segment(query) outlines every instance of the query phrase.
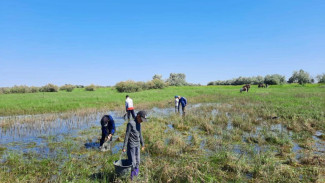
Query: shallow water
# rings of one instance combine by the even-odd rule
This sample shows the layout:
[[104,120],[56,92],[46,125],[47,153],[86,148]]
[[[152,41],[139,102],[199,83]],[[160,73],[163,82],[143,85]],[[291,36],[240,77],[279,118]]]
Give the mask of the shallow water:
[[[51,143],[56,143],[63,142],[65,139],[83,136],[87,136],[87,134],[81,134],[90,129],[98,132],[99,137],[101,133],[100,120],[104,113],[97,113],[80,117],[75,115],[69,118],[64,115],[54,115],[54,119],[51,121],[42,119],[48,117],[45,115],[34,115],[6,117],[1,117],[0,121],[11,119],[16,122],[8,127],[2,128],[0,126],[0,146],[7,147],[5,151],[16,151],[24,153],[32,153],[39,154],[40,157],[50,157],[56,155],[54,150],[50,147]],[[298,160],[303,154],[299,153],[304,149],[291,140],[292,132],[283,125],[281,124],[276,124],[268,127],[261,125],[256,126],[256,131],[249,133],[245,133],[243,136],[243,142],[246,143],[248,137],[257,137],[262,136],[263,130],[268,130],[268,132],[275,135],[286,134],[292,142],[292,151]],[[315,142],[314,147],[316,154],[325,154],[325,141],[318,137],[324,135],[321,131],[317,131],[313,137]],[[149,115],[157,117],[161,116],[166,117],[175,113],[174,108],[154,108],[148,111]],[[99,144],[98,138],[87,139],[80,146],[90,150],[98,150]],[[123,114],[117,111],[110,111],[105,113],[113,116],[117,130],[124,122]],[[195,110],[196,108],[210,106],[216,107],[221,104],[208,103],[204,104],[198,103],[200,104],[188,105],[188,111]],[[124,143],[120,142],[114,142],[111,148],[113,154],[120,152]],[[240,145],[234,144],[231,149],[235,154],[242,154],[246,149]],[[227,112],[226,115],[229,118],[225,131],[230,131],[234,130],[231,120],[231,114]],[[267,147],[260,147],[256,142],[255,144],[251,144],[253,151],[257,153],[263,149],[267,149]],[[174,127],[171,121],[171,124],[167,124],[166,127],[165,132],[172,131],[179,133]],[[202,139],[200,143],[200,148],[207,151],[209,149],[205,149],[206,139]],[[219,114],[218,110],[212,107],[211,112],[212,118]],[[186,140],[189,144],[192,139],[192,135],[188,135]],[[25,123],[21,123],[20,120],[28,120],[31,122]],[[113,135],[113,141],[115,141],[119,134]],[[216,136],[217,139],[222,137]],[[33,121],[34,116],[36,120]]]

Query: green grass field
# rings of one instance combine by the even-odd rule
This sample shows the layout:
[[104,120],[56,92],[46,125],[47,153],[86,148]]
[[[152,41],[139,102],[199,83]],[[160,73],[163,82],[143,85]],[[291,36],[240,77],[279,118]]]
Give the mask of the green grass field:
[[[141,155],[140,175],[137,179],[138,182],[325,182],[325,144],[324,140],[325,122],[325,87],[317,84],[303,86],[297,85],[289,85],[271,86],[267,88],[258,88],[254,85],[248,93],[239,93],[240,86],[208,86],[186,87],[171,87],[160,90],[150,90],[129,94],[134,101],[136,109],[150,109],[154,107],[173,107],[173,96],[178,95],[185,96],[190,104],[207,103],[196,107],[189,107],[185,118],[175,114],[150,117],[150,122],[142,123],[142,127],[146,148]],[[0,146],[0,154],[2,158],[0,168],[0,182],[130,182],[128,178],[118,178],[114,173],[113,162],[119,158],[121,149],[116,153],[103,153],[95,149],[88,149],[84,147],[87,142],[95,143],[100,133],[100,126],[96,122],[97,126],[78,131],[76,136],[70,132],[60,138],[59,135],[40,137],[45,141],[39,145],[35,141],[22,142],[14,142]],[[126,93],[118,93],[110,88],[101,88],[94,92],[89,92],[79,89],[70,92],[0,95],[2,115],[72,112],[74,115],[79,110],[91,113],[98,111],[117,110],[124,111],[124,101]],[[57,119],[65,116],[50,115],[38,116],[42,119],[32,118],[17,131],[15,125],[2,126],[2,131],[10,130],[23,135],[25,128],[36,131],[46,128],[51,128],[52,122],[57,123]],[[115,134],[116,139],[113,143],[113,147],[117,146],[123,142],[126,124],[125,121]],[[84,123],[95,119],[86,115],[75,118],[66,117],[70,123]],[[50,156],[45,153],[40,153],[34,149],[48,149]],[[16,122],[14,118],[5,122]],[[12,150],[12,148],[26,150]]]
[[[129,94],[134,101],[136,108],[148,109],[155,106],[164,107],[173,107],[173,96],[178,95],[185,96],[190,103],[207,102],[220,102],[224,103],[236,101],[241,102],[250,102],[263,104],[266,109],[276,114],[290,119],[299,117],[308,118],[312,118],[318,120],[324,119],[325,103],[325,87],[317,84],[303,86],[295,85],[287,85],[271,86],[267,89],[263,88],[257,88],[257,86],[252,86],[251,90],[247,93],[239,93],[240,86],[218,86],[170,87],[160,90],[150,90]],[[51,93],[4,94],[0,96],[0,116],[16,115],[33,114],[52,113],[65,112],[91,108],[114,110],[124,110],[124,102],[126,93],[119,93],[115,90],[111,88],[101,88],[93,92],[80,89],[76,89],[72,92],[67,92],[63,91]]]

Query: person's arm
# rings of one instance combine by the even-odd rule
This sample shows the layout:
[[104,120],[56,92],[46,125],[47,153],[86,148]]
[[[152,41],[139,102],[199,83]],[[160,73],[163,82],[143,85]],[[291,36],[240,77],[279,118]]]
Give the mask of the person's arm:
[[141,146],[144,146],[144,142],[142,134],[142,131],[140,127],[140,142]]
[[111,118],[113,117],[109,115],[109,118],[111,125],[110,135],[109,133],[110,137],[113,135],[114,135],[115,131],[115,123],[113,118]]
[[187,105],[187,100],[188,99],[184,98],[185,106]]
[[141,126],[140,129],[140,143],[142,147],[142,149],[143,151],[145,147],[143,138],[142,133]]
[[126,108],[126,112],[128,107],[128,102],[126,100],[125,104]]
[[131,127],[129,126],[131,126],[129,122],[127,125],[125,137],[123,147],[123,151],[125,151],[127,143],[128,143],[130,133],[131,129]]

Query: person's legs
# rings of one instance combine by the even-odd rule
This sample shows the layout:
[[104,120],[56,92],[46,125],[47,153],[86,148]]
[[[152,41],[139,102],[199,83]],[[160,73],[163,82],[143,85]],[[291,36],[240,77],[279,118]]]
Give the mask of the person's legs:
[[137,147],[135,153],[136,163],[135,170],[135,174],[136,176],[139,175],[139,171],[140,159],[140,147]]
[[135,120],[136,117],[135,116],[134,110],[131,110],[131,113],[134,120]]
[[182,113],[184,117],[185,115],[185,106],[183,107],[182,105]]
[[100,146],[102,146],[105,141],[105,135],[103,133],[102,136],[100,140]]
[[132,163],[131,176],[130,175],[132,181],[133,177],[137,175],[136,172],[137,159],[136,155],[137,149],[139,147],[129,147],[128,145],[127,155],[128,153],[128,159],[129,163]]
[[127,110],[127,116],[129,122],[130,120],[130,110]]

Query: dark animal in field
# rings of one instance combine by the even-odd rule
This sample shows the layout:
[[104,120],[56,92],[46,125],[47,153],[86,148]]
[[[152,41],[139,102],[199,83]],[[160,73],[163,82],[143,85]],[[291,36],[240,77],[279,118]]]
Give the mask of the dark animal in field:
[[265,88],[267,87],[263,84],[259,84],[258,87],[259,88]]
[[242,93],[244,91],[248,92],[248,88],[245,86],[244,86],[240,89],[240,93]]
[[245,90],[243,91],[247,91],[248,92],[250,88],[250,84],[247,84],[242,87],[247,89]]

